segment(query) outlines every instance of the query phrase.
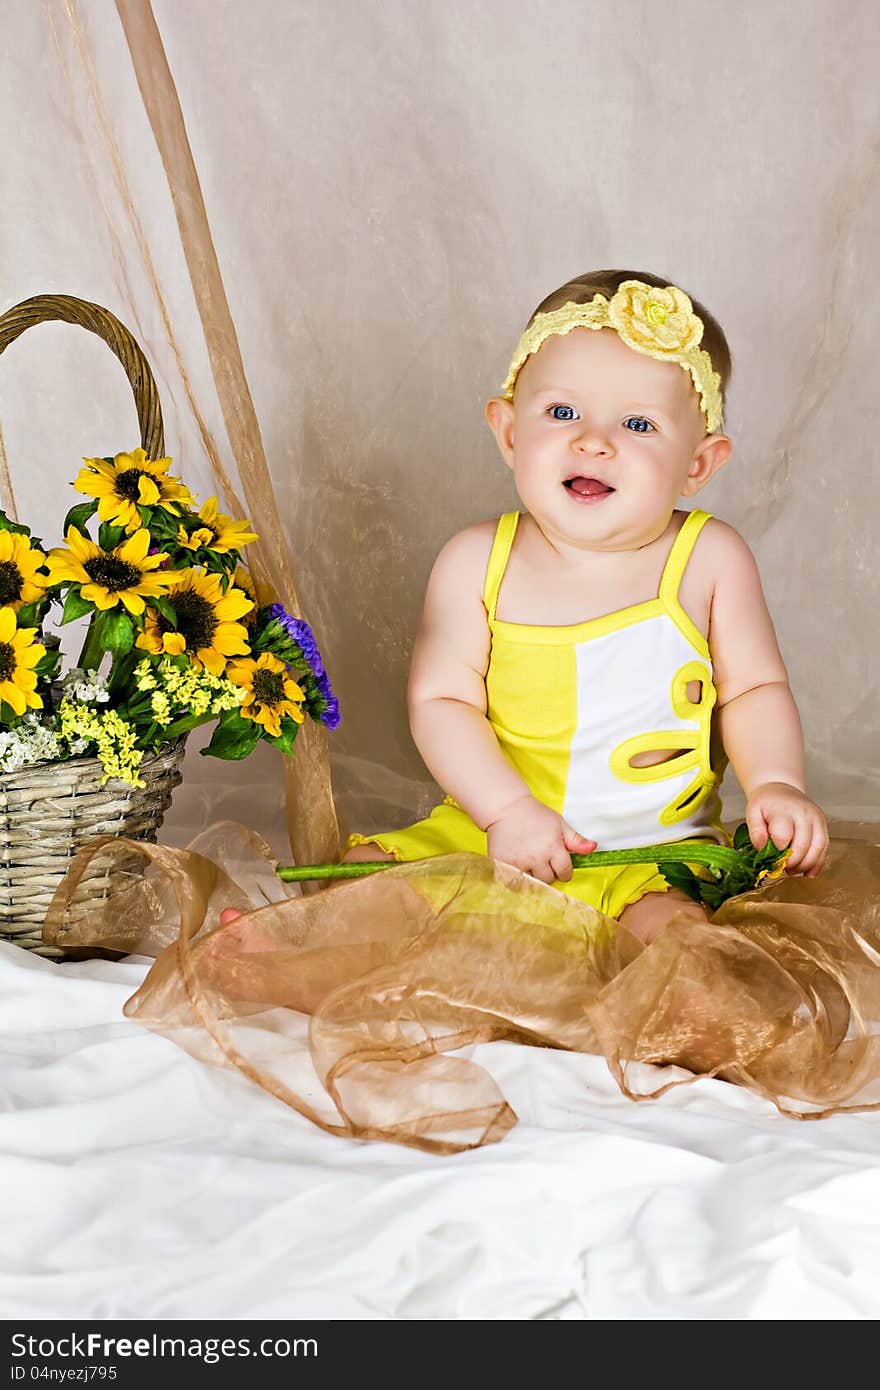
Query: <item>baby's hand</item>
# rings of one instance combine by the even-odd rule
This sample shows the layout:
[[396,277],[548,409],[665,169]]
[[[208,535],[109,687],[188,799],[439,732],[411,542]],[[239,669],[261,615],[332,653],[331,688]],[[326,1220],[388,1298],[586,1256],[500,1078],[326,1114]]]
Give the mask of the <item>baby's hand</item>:
[[570,853],[590,854],[598,845],[579,834],[557,813],[530,794],[513,803],[497,820],[487,826],[487,851],[489,856],[512,865],[548,884],[571,879],[573,872]]
[[787,874],[801,873],[810,878],[816,877],[823,867],[829,843],[827,824],[823,812],[802,792],[786,783],[770,782],[754,788],[748,799],[746,817],[750,838],[754,847],[760,850],[766,843],[769,835],[778,849],[791,845],[792,852],[785,868]]

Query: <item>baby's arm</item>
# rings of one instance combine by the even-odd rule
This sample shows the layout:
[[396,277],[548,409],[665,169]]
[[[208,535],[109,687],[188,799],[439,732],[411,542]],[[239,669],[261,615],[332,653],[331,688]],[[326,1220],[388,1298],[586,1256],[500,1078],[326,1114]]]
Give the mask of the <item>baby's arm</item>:
[[504,754],[488,720],[485,676],[489,661],[491,634],[481,596],[492,532],[483,524],[459,532],[440,551],[429,578],[421,621],[413,649],[407,692],[409,717],[413,738],[429,771],[440,785],[488,836],[488,853],[548,881],[571,878],[570,850],[588,854],[596,845],[571,829],[555,811],[533,798],[527,784]]
[[815,877],[821,869],[829,843],[824,813],[806,797],[802,725],[763,590],[757,564],[745,540],[731,527],[716,521],[714,528],[716,576],[710,614],[709,645],[713,663],[718,727],[723,746],[747,799],[747,819],[752,843],[761,848],[770,834],[778,848],[792,845],[786,872]]

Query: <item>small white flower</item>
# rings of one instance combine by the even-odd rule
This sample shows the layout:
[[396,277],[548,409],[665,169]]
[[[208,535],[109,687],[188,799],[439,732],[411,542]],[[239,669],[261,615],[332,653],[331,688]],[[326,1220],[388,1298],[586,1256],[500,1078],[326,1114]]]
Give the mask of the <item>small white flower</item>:
[[0,733],[0,770],[15,771],[38,762],[57,760],[66,755],[57,737],[49,727],[40,723],[38,715],[28,714],[22,724],[13,729]]
[[77,700],[86,703],[103,703],[109,700],[106,677],[95,671],[87,671],[74,667],[67,672],[62,681],[62,693],[65,698]]

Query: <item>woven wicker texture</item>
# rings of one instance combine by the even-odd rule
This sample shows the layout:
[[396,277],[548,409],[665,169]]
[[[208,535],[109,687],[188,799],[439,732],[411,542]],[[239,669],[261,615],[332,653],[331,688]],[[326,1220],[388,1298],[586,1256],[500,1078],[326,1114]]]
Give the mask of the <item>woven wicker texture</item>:
[[[41,927],[53,895],[65,875],[70,858],[86,844],[101,835],[121,835],[136,839],[155,840],[176,786],[183,780],[179,769],[185,751],[185,739],[152,756],[145,756],[139,771],[147,786],[136,789],[113,778],[101,787],[102,767],[95,757],[33,765],[13,773],[0,773],[0,938],[50,957],[63,957],[63,951],[42,944]],[[126,865],[111,875],[101,870],[83,880],[81,902],[96,896],[107,897],[126,877]],[[140,873],[142,861],[135,856],[132,867]],[[77,914],[73,905],[69,914],[72,921]]]
[[[138,789],[113,778],[101,787],[103,768],[94,757],[44,763],[0,775],[0,937],[50,958],[63,958],[65,952],[42,943],[41,928],[50,900],[65,875],[70,858],[93,838],[109,834],[154,841],[179,781],[186,740],[180,739],[154,756],[145,755],[139,772],[147,786]],[[58,320],[85,327],[103,339],[121,362],[133,390],[142,446],[150,459],[164,456],[164,427],[155,382],[143,352],[127,328],[105,308],[67,295],[40,295],[21,302],[0,316],[0,354],[31,325]],[[78,901],[108,896],[126,876],[126,864],[101,869],[98,855],[95,871],[84,878],[78,892]],[[135,855],[130,871],[142,872],[142,860]]]

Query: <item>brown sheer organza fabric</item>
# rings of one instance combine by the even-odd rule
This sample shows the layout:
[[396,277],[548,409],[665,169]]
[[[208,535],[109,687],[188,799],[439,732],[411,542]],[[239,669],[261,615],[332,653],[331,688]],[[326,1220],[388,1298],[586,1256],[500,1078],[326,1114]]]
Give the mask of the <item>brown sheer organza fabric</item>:
[[[292,615],[302,617],[289,542],[282,524],[266,458],[261,430],[247,378],[178,93],[149,0],[115,0],[137,82],[167,179],[184,254],[232,456],[232,468],[226,468],[196,400],[143,225],[129,187],[124,160],[102,94],[89,37],[75,0],[56,0],[48,10],[63,73],[75,90],[79,79],[67,65],[54,11],[69,25],[122,211],[128,221],[188,400],[198,426],[218,491],[237,516],[249,516],[261,538],[245,554],[261,602],[280,601]],[[324,727],[308,719],[297,737],[296,757],[282,755],[286,792],[287,830],[295,862],[331,862],[339,857],[340,827],[330,779],[328,739]],[[91,167],[92,152],[85,134],[81,136],[86,167]],[[117,239],[107,205],[101,199],[115,243]],[[5,457],[0,447],[0,483]],[[245,500],[238,496],[236,482],[240,482]]]
[[[641,1101],[707,1075],[747,1087],[796,1119],[817,1118],[842,1110],[880,1108],[880,846],[855,839],[832,839],[825,870],[816,881],[793,876],[729,900],[705,924],[679,913],[655,943],[646,948],[613,920],[502,862],[463,853],[400,865],[308,895],[278,881],[267,844],[243,825],[225,822],[212,825],[183,851],[119,838],[101,842],[77,856],[50,909],[44,933],[51,942],[158,956],[125,1013],[205,1061],[234,1068],[334,1135],[390,1141],[444,1154],[499,1141],[517,1120],[492,1077],[471,1059],[453,1054],[474,1044],[496,1040],[603,1054],[624,1095]],[[77,885],[88,863],[120,862],[133,852],[147,862],[122,892],[103,903],[82,902]],[[632,1063],[685,1067],[690,1074],[640,1092],[632,1083]],[[244,915],[224,928],[217,923],[223,906],[240,907]]]

